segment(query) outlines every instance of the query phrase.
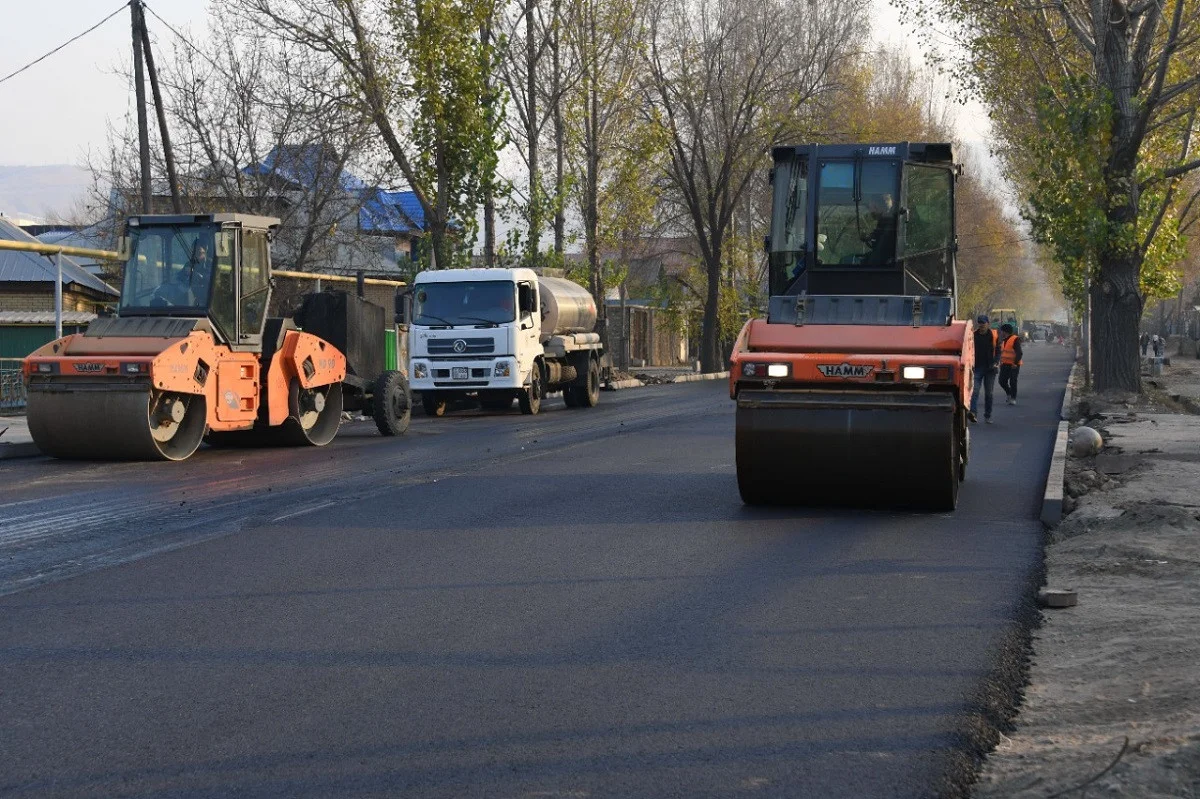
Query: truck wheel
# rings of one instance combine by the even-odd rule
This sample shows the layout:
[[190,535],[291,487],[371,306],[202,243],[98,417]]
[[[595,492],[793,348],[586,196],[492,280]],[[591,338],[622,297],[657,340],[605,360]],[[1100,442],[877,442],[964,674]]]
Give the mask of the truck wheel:
[[439,399],[435,393],[429,392],[422,392],[422,404],[426,416],[435,417],[440,417],[445,414],[447,407],[446,401]]
[[600,371],[599,362],[592,357],[589,362],[585,385],[579,387],[577,396],[579,406],[587,408],[595,407],[599,403],[600,393]]
[[375,383],[373,389],[372,412],[376,425],[381,435],[388,436],[403,435],[408,428],[411,418],[411,395],[408,382],[402,373],[392,370],[381,372]]
[[576,386],[568,385],[562,389],[563,399],[567,407],[574,408],[579,406]]
[[522,414],[529,415],[537,414],[540,410],[543,388],[540,363],[535,362],[531,370],[530,385],[517,396]]

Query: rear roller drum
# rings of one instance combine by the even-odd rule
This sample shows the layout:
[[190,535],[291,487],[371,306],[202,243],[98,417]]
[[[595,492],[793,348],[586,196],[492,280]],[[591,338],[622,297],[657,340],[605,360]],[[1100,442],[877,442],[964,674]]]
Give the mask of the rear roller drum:
[[342,402],[342,387],[340,383],[306,389],[301,386],[298,379],[293,378],[289,387],[289,416],[282,427],[286,442],[295,445],[325,446],[336,436],[341,422]]

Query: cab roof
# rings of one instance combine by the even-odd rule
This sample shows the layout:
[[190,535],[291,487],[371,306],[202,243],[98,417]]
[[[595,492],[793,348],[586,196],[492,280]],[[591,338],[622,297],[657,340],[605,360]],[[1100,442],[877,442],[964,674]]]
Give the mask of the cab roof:
[[819,145],[813,144],[775,147],[772,152],[775,160],[797,156],[807,156],[811,158],[861,158],[866,159],[881,158],[941,164],[954,164],[952,143],[896,142],[894,143],[864,143]]
[[503,281],[507,282],[530,281],[536,282],[538,278],[537,274],[532,269],[524,268],[468,268],[462,269],[428,270],[419,273],[414,280],[414,284],[423,283],[446,282],[484,281]]

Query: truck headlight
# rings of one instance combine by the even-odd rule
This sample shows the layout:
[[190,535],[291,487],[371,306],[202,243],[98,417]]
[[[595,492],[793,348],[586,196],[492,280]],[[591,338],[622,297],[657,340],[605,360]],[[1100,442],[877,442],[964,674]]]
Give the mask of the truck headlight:
[[414,377],[420,379],[428,378],[428,366],[424,363],[418,362],[414,364],[413,371]]
[[495,363],[493,373],[493,377],[509,377],[511,374],[511,364],[507,361],[500,361]]

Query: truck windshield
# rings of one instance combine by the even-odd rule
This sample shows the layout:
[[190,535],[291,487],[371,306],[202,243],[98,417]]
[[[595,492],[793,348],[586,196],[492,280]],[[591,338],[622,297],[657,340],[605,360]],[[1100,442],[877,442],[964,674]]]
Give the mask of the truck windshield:
[[414,323],[420,325],[498,324],[515,321],[516,283],[505,281],[464,281],[460,282],[434,282],[419,284],[415,290]]
[[895,258],[898,207],[896,201],[899,172],[897,161],[868,161],[856,162],[846,161],[829,161],[821,163],[819,176],[816,262],[821,265],[861,265],[882,266],[892,263]]
[[225,235],[214,225],[164,225],[145,228],[132,227],[129,232],[131,241],[131,254],[124,271],[123,289],[118,312],[156,310],[177,314],[180,310],[207,313],[216,256],[215,245],[220,244],[227,250],[229,246]]

